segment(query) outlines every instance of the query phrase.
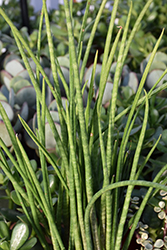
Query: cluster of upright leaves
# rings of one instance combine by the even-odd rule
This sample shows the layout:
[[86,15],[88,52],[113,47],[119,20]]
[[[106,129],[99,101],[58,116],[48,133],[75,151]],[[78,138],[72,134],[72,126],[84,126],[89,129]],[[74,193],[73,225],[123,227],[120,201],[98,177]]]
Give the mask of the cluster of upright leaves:
[[[158,1],[159,0],[154,0],[150,5],[147,11],[140,24],[140,27],[136,33],[136,35],[130,46],[129,55],[127,59],[127,61],[129,64],[131,69],[135,68],[135,71],[138,70],[140,62],[151,53],[153,49],[160,34],[160,31],[165,27],[166,19],[166,15],[165,15],[167,8],[167,4],[164,0]],[[131,1],[129,0],[125,1],[121,1],[118,12],[119,25],[123,25],[124,21],[125,22],[128,11],[129,5],[130,7]],[[143,9],[143,4],[146,4],[146,0],[145,1],[137,0],[138,1],[133,1],[133,6],[134,4],[129,30],[129,34],[130,32],[133,27],[139,12]],[[159,48],[161,51],[166,52],[166,38],[167,32],[165,29],[164,34],[164,35],[161,41]]]
[[[99,94],[92,113],[90,113],[90,107],[93,94],[93,83],[97,60],[96,55],[93,67],[86,109],[84,109],[82,96],[84,89],[82,85],[84,73],[94,36],[107,0],[103,0],[93,24],[92,29],[80,70],[79,65],[82,48],[82,44],[90,2],[87,3],[77,47],[75,43],[72,11],[73,1],[64,0],[64,7],[68,32],[69,46],[70,70],[70,89],[63,80],[64,87],[68,101],[65,108],[62,106],[58,76],[59,64],[56,60],[49,20],[46,5],[46,0],[43,0],[43,5],[38,38],[38,52],[35,56],[14,25],[1,8],[0,13],[10,26],[35,90],[37,98],[36,102],[38,129],[34,134],[24,120],[19,117],[28,134],[38,146],[43,183],[41,184],[37,175],[18,136],[14,134],[11,124],[1,104],[0,105],[0,113],[5,123],[13,145],[14,156],[0,139],[0,166],[11,182],[21,205],[22,211],[25,215],[27,223],[32,227],[44,249],[109,249],[120,250],[124,233],[131,227],[130,231],[122,248],[127,250],[145,206],[154,188],[167,191],[166,179],[159,185],[159,180],[163,172],[167,169],[167,164],[162,168],[152,182],[136,180],[136,173],[139,177],[138,163],[146,131],[149,112],[149,104],[148,99],[154,94],[161,90],[166,88],[167,83],[154,90],[160,79],[156,83],[150,91],[140,98],[148,72],[162,37],[163,31],[160,36],[145,69],[132,105],[116,116],[116,105],[120,75],[132,40],[144,15],[152,0],[147,1],[134,26],[129,37],[127,37],[132,8],[130,7],[125,27],[119,27],[118,33],[112,46],[110,46],[119,0],[114,1],[111,17],[106,40],[99,86]],[[121,41],[115,74],[111,100],[108,110],[107,126],[103,127],[101,119],[102,100],[109,72],[119,40]],[[40,54],[40,44],[43,16],[44,14],[54,85],[53,87],[39,62]],[[57,129],[45,101],[45,89],[44,80],[42,91],[39,87],[39,73],[42,74],[52,93],[57,103],[61,129],[61,136]],[[135,185],[149,187],[137,213],[128,223],[124,230],[133,189]],[[126,151],[130,149],[128,145],[129,137],[135,121],[143,105],[145,106],[143,123],[141,129],[139,138],[134,155],[131,159]],[[61,158],[58,166],[53,155],[46,150],[45,143],[45,121],[46,117],[58,147]],[[47,167],[48,163],[52,166],[52,170],[59,180],[58,187],[55,191],[58,195],[56,203],[50,188],[50,180]],[[115,129],[115,122],[125,114],[129,114],[121,141]],[[22,178],[24,185],[19,185],[12,173],[11,169],[5,156],[9,157],[16,170]],[[25,49],[37,66],[36,75],[32,71],[25,53]],[[156,142],[148,154],[142,167],[147,163],[157,144]]]

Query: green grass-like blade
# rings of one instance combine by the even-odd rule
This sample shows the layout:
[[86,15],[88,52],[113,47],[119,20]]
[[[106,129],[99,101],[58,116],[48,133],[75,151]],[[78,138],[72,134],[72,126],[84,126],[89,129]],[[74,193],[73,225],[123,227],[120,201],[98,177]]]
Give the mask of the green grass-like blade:
[[[49,19],[49,17],[46,5],[46,0],[43,0],[43,9],[45,17],[46,30],[47,34],[49,49],[51,64],[52,73],[55,85],[54,88],[56,90],[57,94],[55,97],[56,101],[61,97],[60,87],[59,85],[58,76],[58,72],[57,68],[58,60],[56,65],[55,54],[55,49],[53,43]],[[66,118],[64,114],[64,109],[62,113],[62,105],[58,105],[60,104],[57,102],[57,107],[59,115],[59,118],[61,126],[61,132],[62,144],[64,145],[64,149],[67,143],[66,140]]]
[[50,154],[49,154],[45,148],[40,142],[29,127],[23,119],[19,116],[19,118],[22,124],[26,130],[27,132],[36,144],[47,158],[50,163],[54,168],[57,175],[61,181],[67,191],[68,191],[68,188],[66,183],[58,167],[54,161],[54,160]]
[[112,36],[114,25],[116,17],[119,1],[120,0],[115,0],[113,6],[112,12],[111,13],[111,17],[108,29],[105,45],[104,50],[104,52],[102,66],[102,76],[105,69],[105,68],[107,64],[108,58],[110,47]]
[[129,11],[127,20],[124,32],[123,31],[123,35],[119,52],[117,63],[116,70],[114,78],[114,81],[112,93],[111,106],[109,116],[109,125],[108,132],[107,151],[107,163],[108,169],[110,169],[111,161],[111,153],[113,142],[113,136],[115,119],[116,107],[117,96],[119,83],[121,73],[122,65],[122,60],[124,53],[124,49],[126,41],[130,20],[132,9],[132,4],[131,7]]
[[11,123],[2,105],[0,101],[0,114],[2,118],[3,122],[4,122],[9,134],[12,144],[15,150],[15,152],[16,150],[19,158],[21,156],[21,154],[16,141],[15,133],[14,131]]
[[137,180],[142,172],[143,168],[147,165],[146,164],[150,158],[152,154],[157,146],[161,138],[161,134],[158,139],[153,146],[147,156],[142,164],[138,170],[135,176],[136,181]]
[[55,49],[53,43],[51,31],[49,19],[49,17],[46,5],[46,0],[43,0],[43,8],[45,19],[46,29],[48,41],[49,51],[51,63],[52,71],[55,87],[57,91],[59,96],[61,96],[60,93],[60,89],[58,81],[57,68],[57,66],[55,60]]
[[[50,113],[45,103],[46,112],[46,116],[52,131],[55,139],[60,150],[61,154],[62,157],[66,165],[68,165],[67,155],[66,153],[66,149],[61,140],[58,132],[52,118]],[[39,87],[38,83],[37,83],[33,72],[27,59],[22,46],[20,42],[14,32],[13,31],[14,36],[21,54],[28,72],[32,82],[37,95],[39,100],[42,100],[42,95],[40,90]],[[60,108],[59,112],[62,112],[63,115],[65,111],[63,107],[61,108]],[[62,136],[64,129],[63,131],[64,126],[62,129]],[[37,62],[37,66],[39,69],[39,66]],[[59,107],[59,102],[58,105]],[[45,79],[46,81],[46,78]]]
[[[73,141],[72,132],[72,130],[70,126],[70,119],[68,109],[66,105],[67,115],[68,127],[69,143],[70,147],[71,163],[71,168],[73,168],[72,172],[75,180],[75,186],[77,199],[76,199],[78,214],[79,223],[81,232],[82,239],[84,247],[85,250],[86,250],[86,240],[84,224],[83,213],[83,207],[82,196],[82,192],[81,188],[80,179],[79,177],[77,164],[76,157],[76,153]],[[76,226],[78,225],[74,224],[74,228],[78,227]],[[73,198],[70,195],[71,199]]]
[[137,92],[134,100],[129,114],[127,123],[125,128],[124,133],[122,140],[120,149],[118,159],[117,171],[116,180],[117,181],[119,180],[120,176],[122,161],[124,155],[124,151],[121,149],[126,147],[125,142],[126,140],[127,142],[127,132],[129,128],[131,122],[135,109],[137,106],[140,95],[147,75],[152,62],[159,44],[163,34],[163,32],[162,31],[160,38],[158,40],[156,45],[154,49],[151,57],[149,61],[145,70],[145,72],[141,80],[138,91]]
[[[14,36],[16,40],[16,42],[18,45],[19,50],[22,47],[18,44],[18,40],[21,41],[22,44],[27,51],[27,52],[29,55],[33,60],[38,68],[39,72],[40,71],[48,85],[51,90],[52,93],[58,104],[61,109],[61,114],[62,112],[63,117],[65,117],[65,113],[63,108],[62,105],[61,101],[60,96],[58,93],[56,88],[53,88],[52,84],[50,83],[49,79],[44,70],[40,64],[39,60],[36,57],[29,47],[25,40],[24,40],[22,36],[15,26],[8,17],[5,13],[1,7],[0,9],[0,13],[11,28]],[[34,79],[31,78],[31,79],[32,82],[35,89],[36,91],[37,89],[37,93],[41,98],[41,92],[40,94],[39,85],[37,88],[36,84],[36,80],[35,82]],[[25,63],[25,59],[27,59],[25,56],[23,59],[26,67],[28,71],[29,73],[30,71],[30,77],[31,77],[31,74],[30,69],[32,68],[30,67],[29,67],[27,63]],[[23,55],[23,53],[20,54]]]
[[[46,196],[49,194],[47,193],[43,193],[43,191],[38,180],[36,175],[30,163],[27,155],[22,145],[19,140],[18,138],[17,141],[20,149],[22,153],[22,155],[25,161],[25,169],[29,171],[29,175],[30,174],[32,178],[31,179],[34,183],[34,185],[38,193],[38,195],[43,205],[44,209],[45,215],[49,221],[52,217],[52,221],[54,219],[52,213],[52,209],[50,209],[50,204],[48,204]],[[53,233],[52,237],[54,238],[53,245],[58,246],[57,243],[57,238],[56,240],[55,236],[60,238],[57,231],[56,235]],[[34,216],[38,216],[36,214],[36,211],[32,210]],[[54,223],[51,227],[56,227],[56,225]],[[39,219],[37,217],[33,219],[35,220],[35,221]],[[60,244],[62,244],[61,242],[60,240]],[[33,199],[32,202],[34,202]],[[34,206],[33,209],[35,209]],[[56,228],[54,228],[55,231]],[[32,205],[31,206],[32,208]]]
[[[43,15],[44,17],[43,13],[43,9],[42,7],[41,13],[38,32],[37,48],[37,58],[40,62],[40,57],[41,43],[42,28],[43,22]],[[37,66],[36,71],[36,76],[38,83],[40,79],[40,76],[39,71]]]
[[80,126],[81,132],[82,144],[84,155],[85,164],[86,178],[86,182],[87,194],[88,200],[92,197],[93,193],[92,186],[92,180],[91,165],[89,152],[88,147],[88,137],[86,131],[85,121],[83,105],[82,97],[81,92],[81,87],[79,75],[79,67],[77,62],[77,58],[74,40],[73,34],[72,23],[69,11],[68,5],[68,1],[66,0],[64,2],[66,18],[67,22],[67,26],[69,39],[70,55],[72,57],[73,65],[74,82],[76,91],[76,95],[78,111]]
[[[2,169],[8,178],[9,178],[13,185],[16,191],[21,194],[24,199],[28,204],[29,202],[27,195],[24,190],[24,189],[20,187],[20,186],[17,182],[13,176],[13,175],[9,169],[8,165],[6,164],[5,163],[6,160],[4,155],[1,149],[0,147],[0,155],[3,161],[0,162],[0,165]],[[0,143],[3,147],[2,141],[0,139]]]
[[131,109],[128,120],[130,121],[132,116],[133,116],[133,113],[137,105],[139,98],[145,82],[147,76],[151,65],[157,50],[163,35],[164,31],[163,29],[161,33],[161,34],[155,46],[151,55],[150,60],[149,60],[144,72],[142,78],[140,82],[139,87],[132,105]]
[[[143,143],[148,120],[149,108],[148,99],[146,91],[145,90],[146,98],[145,114],[144,117],[143,124],[139,138],[135,153],[133,160],[132,169],[131,167],[130,178],[128,179],[133,180],[135,177],[136,171],[139,158]],[[115,246],[116,244],[115,250],[119,250],[121,248],[119,247],[121,244],[122,238],[124,226],[126,220],[129,207],[130,200],[133,188],[132,186],[128,186],[124,203],[122,210],[122,212],[119,225],[118,228],[116,241]]]
[[122,27],[120,27],[120,28],[112,46],[110,53],[109,55],[109,52],[112,35],[114,25],[114,21],[115,19],[119,1],[117,0],[113,2],[114,3],[112,11],[111,18],[107,35],[104,51],[103,58],[101,74],[100,78],[99,91],[98,110],[99,113],[105,88],[105,83],[106,83],[109,72],[114,56],[118,43],[121,33]]
[[[82,45],[85,32],[85,28],[88,15],[89,11],[90,3],[88,0],[87,2],[83,18],[82,23],[81,29],[80,32],[78,41],[78,45],[77,50],[78,58],[80,57],[79,55],[81,54],[82,50]],[[77,62],[80,63],[80,60]]]
[[[108,172],[110,177],[110,169],[112,158],[112,154],[111,154],[113,146],[114,138],[114,129],[115,121],[116,105],[118,90],[121,73],[122,65],[122,60],[124,52],[124,49],[128,32],[128,28],[129,26],[132,9],[132,4],[131,7],[129,11],[127,20],[123,34],[118,57],[117,62],[116,70],[115,72],[113,88],[112,93],[112,98],[110,104],[109,120],[108,133],[107,148],[106,155]],[[115,204],[113,216],[113,224],[114,226],[117,222],[118,199],[118,190],[116,190],[114,198],[115,200]],[[116,229],[113,225],[112,230],[112,243],[111,241],[112,246],[113,248],[115,244],[114,240],[116,233]]]
[[[123,250],[125,250],[127,249],[134,234],[134,232],[136,228],[141,216],[151,194],[153,190],[153,186],[150,184],[149,188],[141,204],[139,209],[136,214],[135,218],[133,222],[133,224],[130,231],[128,235],[128,237],[124,245]],[[151,183],[156,184],[159,180],[159,179],[164,172],[165,171],[167,170],[167,163],[158,173],[154,179]],[[162,182],[161,184],[163,188],[162,189],[163,191],[165,187],[166,189],[166,185],[162,185],[164,184]],[[154,192],[154,196],[155,194],[158,190],[161,190],[158,188],[156,188]]]
[[[45,100],[45,82],[43,77],[42,90],[42,102],[41,106],[42,110],[40,108],[40,102],[38,98],[38,96],[36,101],[37,111],[37,118],[38,126],[37,137],[43,146],[45,146],[45,119],[46,115]],[[49,186],[49,179],[48,175],[47,166],[46,160],[44,154],[39,150],[40,159],[42,172],[44,187],[44,193],[48,195],[46,197],[49,207],[50,205],[51,211],[52,209],[52,203],[51,192]]]
[[81,70],[80,73],[80,79],[82,80],[83,78],[86,65],[90,51],[93,41],[97,27],[98,24],[100,20],[102,13],[103,10],[107,1],[108,0],[103,0],[101,4],[98,12],[93,26],[92,29],[89,39],[86,49],[82,64]]
[[131,32],[127,42],[126,45],[124,52],[124,54],[122,59],[123,65],[124,63],[126,58],[131,44],[134,37],[138,29],[139,25],[140,25],[143,18],[146,12],[150,5],[153,1],[154,0],[148,0],[144,7],[143,8],[136,21]]
[[85,116],[86,128],[88,132],[88,127],[90,116],[90,107],[93,95],[93,87],[95,86],[93,86],[96,69],[97,61],[98,54],[98,50],[95,55],[95,56],[92,72],[91,79],[89,89],[87,104],[85,112]]
[[110,52],[108,60],[106,64],[102,63],[102,69],[100,79],[99,90],[99,94],[97,106],[98,106],[97,108],[99,115],[101,112],[102,99],[103,97],[105,88],[107,80],[111,66],[114,56],[116,50],[120,37],[122,29],[123,28],[120,28],[115,39]]

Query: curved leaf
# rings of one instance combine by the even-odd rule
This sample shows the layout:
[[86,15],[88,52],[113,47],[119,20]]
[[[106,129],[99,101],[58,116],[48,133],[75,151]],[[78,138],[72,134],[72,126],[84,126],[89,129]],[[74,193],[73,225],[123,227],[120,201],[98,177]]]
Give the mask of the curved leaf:
[[2,238],[6,238],[8,241],[10,239],[10,235],[8,226],[7,225],[4,221],[0,221],[0,237]]
[[24,70],[24,68],[20,62],[14,59],[15,60],[12,60],[5,65],[5,70],[11,74],[13,76],[15,76],[23,70]]
[[2,241],[4,240],[0,241],[0,249],[3,250],[10,250],[9,245],[9,243],[5,240],[6,241]]
[[3,141],[7,147],[8,147],[12,146],[12,142],[7,129],[5,123],[2,121],[0,121],[0,137]]
[[28,103],[28,107],[29,106],[33,107],[31,106],[35,105],[36,101],[36,93],[34,87],[30,86],[26,86],[28,87],[25,87],[19,90],[16,95],[16,103],[20,106],[22,106],[24,102],[27,102]]
[[8,89],[9,91],[10,87],[10,82],[12,78],[12,76],[6,71],[5,70],[1,70],[0,75],[0,79],[3,84],[5,84],[5,85]]
[[[147,78],[146,84],[147,88],[151,89],[161,76],[162,75],[164,71],[162,70],[161,70],[157,69],[159,70],[154,70],[150,72]],[[161,86],[165,80],[166,82],[167,80],[167,73],[161,80],[158,84],[157,87]]]
[[[0,101],[3,107],[4,108],[7,115],[10,121],[12,121],[14,116],[14,113],[11,106],[6,102],[4,101]],[[1,114],[0,116],[0,120],[2,120]]]
[[37,238],[34,237],[32,238],[25,243],[19,250],[28,250],[35,246],[35,245],[37,242]]
[[29,231],[28,226],[24,223],[20,223],[16,225],[13,230],[12,233],[10,245],[10,250],[16,250],[20,248],[26,241],[27,240],[29,235]]

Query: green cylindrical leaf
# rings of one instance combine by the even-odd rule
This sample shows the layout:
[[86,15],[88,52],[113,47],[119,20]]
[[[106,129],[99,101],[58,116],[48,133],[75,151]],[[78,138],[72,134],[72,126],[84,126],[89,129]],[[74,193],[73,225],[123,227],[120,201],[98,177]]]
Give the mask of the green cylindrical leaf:
[[29,235],[29,231],[28,226],[24,223],[20,223],[16,225],[13,230],[12,233],[10,245],[10,250],[16,250],[20,248],[26,241],[27,240]]

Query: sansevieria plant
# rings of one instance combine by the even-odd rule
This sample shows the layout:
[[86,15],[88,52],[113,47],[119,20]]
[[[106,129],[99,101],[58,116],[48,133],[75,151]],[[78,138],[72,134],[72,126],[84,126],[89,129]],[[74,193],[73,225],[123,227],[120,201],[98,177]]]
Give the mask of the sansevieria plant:
[[[9,231],[8,237],[1,237],[0,244],[0,249],[31,249],[33,245],[35,249],[52,249],[103,250],[127,250],[130,244],[139,220],[150,197],[154,196],[158,190],[167,191],[166,178],[162,178],[162,174],[167,170],[167,164],[158,172],[152,181],[140,179],[140,173],[154,151],[160,138],[155,142],[152,148],[148,151],[140,171],[138,164],[147,127],[149,111],[149,98],[167,87],[167,83],[163,83],[160,87],[156,87],[167,71],[167,69],[148,93],[143,89],[151,65],[163,35],[163,29],[146,66],[132,105],[125,109],[117,116],[117,97],[120,78],[129,47],[141,22],[144,15],[153,0],[148,0],[142,11],[139,15],[129,36],[128,31],[132,9],[132,4],[124,27],[118,27],[118,32],[112,44],[111,40],[119,1],[115,0],[112,11],[106,39],[99,83],[99,93],[92,108],[91,102],[94,97],[94,82],[98,53],[95,56],[90,80],[86,108],[83,104],[83,96],[87,83],[84,78],[84,74],[95,33],[107,0],[103,0],[99,6],[99,10],[93,23],[91,32],[80,69],[84,33],[86,29],[86,23],[91,1],[88,0],[77,45],[73,33],[74,25],[72,13],[73,1],[64,0],[64,8],[68,33],[69,51],[69,87],[66,81],[55,54],[56,50],[53,45],[52,37],[46,4],[46,0],[43,0],[38,36],[38,52],[35,56],[3,9],[0,9],[0,13],[6,21],[10,27],[36,93],[37,127],[33,132],[26,122],[19,116],[21,122],[24,128],[36,145],[39,157],[38,166],[34,167],[23,145],[23,140],[16,134],[1,103],[0,106],[0,114],[12,142],[12,150],[8,149],[4,142],[0,139],[0,166],[4,174],[10,181],[19,205],[18,210],[20,214],[11,236]],[[46,73],[40,64],[40,44],[42,25],[44,21],[47,34],[51,67],[54,85],[52,85]],[[112,96],[107,109],[107,119],[102,121],[103,107],[103,98],[109,73],[117,47],[119,41],[120,44],[114,77],[113,88],[109,90]],[[137,211],[129,221],[127,216],[132,194],[135,188],[147,187],[147,191]],[[59,132],[45,102],[45,85],[49,86],[57,105],[60,127]],[[130,150],[130,136],[139,112],[144,106],[144,116],[142,125],[139,130],[139,139],[133,154],[129,154]],[[59,158],[47,150],[46,145],[45,126],[46,120],[50,127],[50,136],[54,137],[59,154]],[[120,136],[115,124],[124,115],[128,116],[123,135]],[[65,90],[67,100],[64,106],[62,102],[58,77],[60,77]],[[36,65],[36,72],[33,71],[25,54],[28,53]],[[43,88],[39,88],[40,75],[43,75]],[[5,214],[1,219],[9,227],[8,219],[3,219]],[[55,186],[51,190],[51,182],[56,180]],[[144,92],[144,97],[140,95]]]

